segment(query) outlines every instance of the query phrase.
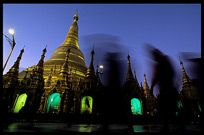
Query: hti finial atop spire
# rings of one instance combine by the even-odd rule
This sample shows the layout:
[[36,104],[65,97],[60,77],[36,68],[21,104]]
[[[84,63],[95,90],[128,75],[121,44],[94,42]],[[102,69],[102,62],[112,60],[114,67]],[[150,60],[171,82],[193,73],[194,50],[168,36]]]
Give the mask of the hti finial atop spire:
[[73,18],[74,18],[74,22],[77,22],[79,18],[78,15],[78,11],[77,9],[76,13]]

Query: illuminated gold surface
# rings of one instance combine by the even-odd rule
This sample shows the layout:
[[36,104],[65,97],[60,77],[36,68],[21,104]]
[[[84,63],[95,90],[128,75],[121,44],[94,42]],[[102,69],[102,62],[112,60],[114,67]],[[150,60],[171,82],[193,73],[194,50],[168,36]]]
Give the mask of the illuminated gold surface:
[[[52,80],[56,80],[59,74],[63,64],[64,64],[66,53],[67,50],[70,49],[70,55],[68,61],[69,72],[71,72],[72,79],[77,80],[82,79],[85,77],[87,70],[87,68],[85,64],[84,56],[80,49],[78,42],[78,26],[77,22],[79,18],[77,13],[76,15],[75,13],[74,20],[63,43],[57,48],[55,50],[49,59],[44,62],[44,67],[43,78],[46,80],[48,78],[51,68],[53,69],[52,78]],[[35,66],[33,66],[19,73],[19,79],[21,80],[24,76],[26,71],[28,71],[28,77]]]

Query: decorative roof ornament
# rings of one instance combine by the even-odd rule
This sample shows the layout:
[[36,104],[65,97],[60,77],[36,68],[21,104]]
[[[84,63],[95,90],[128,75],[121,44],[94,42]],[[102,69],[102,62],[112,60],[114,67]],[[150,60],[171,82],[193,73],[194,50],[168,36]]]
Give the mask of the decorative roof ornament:
[[72,17],[74,18],[74,22],[77,22],[79,18],[78,15],[78,10],[77,10],[75,15]]

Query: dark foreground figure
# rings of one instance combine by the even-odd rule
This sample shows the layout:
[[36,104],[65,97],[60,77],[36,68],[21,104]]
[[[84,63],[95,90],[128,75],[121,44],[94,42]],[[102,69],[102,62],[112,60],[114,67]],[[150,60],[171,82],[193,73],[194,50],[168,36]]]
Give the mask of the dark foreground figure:
[[175,78],[175,73],[172,65],[168,56],[164,54],[159,50],[153,47],[154,46],[149,46],[149,52],[152,59],[153,61],[154,59],[155,64],[152,69],[153,69],[154,73],[151,84],[151,88],[150,92],[153,96],[153,89],[156,84],[158,84],[160,92],[159,96],[158,94],[159,115],[161,120],[164,125],[164,126],[161,131],[162,132],[169,132],[169,128],[168,126],[169,122],[171,122],[178,123],[180,127],[179,130],[185,130],[184,126],[182,122],[182,119],[179,117],[176,118],[176,112],[178,111],[177,104],[178,96],[178,92],[176,88],[175,89],[173,81]]

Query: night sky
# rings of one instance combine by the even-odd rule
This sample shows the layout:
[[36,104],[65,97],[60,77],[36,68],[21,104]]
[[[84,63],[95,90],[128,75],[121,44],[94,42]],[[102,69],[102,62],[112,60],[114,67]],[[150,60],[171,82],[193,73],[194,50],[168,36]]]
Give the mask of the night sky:
[[[12,28],[15,30],[15,37],[16,45],[5,70],[3,74],[5,74],[9,69],[12,66],[24,45],[25,45],[25,50],[20,65],[20,69],[24,69],[36,65],[40,58],[43,50],[47,44],[47,51],[45,60],[49,59],[56,48],[60,46],[64,41],[69,29],[69,28],[73,21],[73,17],[77,9],[79,17],[78,23],[79,29],[79,46],[85,57],[86,65],[89,66],[90,60],[90,54],[94,43],[95,53],[95,57],[94,64],[97,65],[103,64],[104,54],[102,51],[117,52],[122,53],[121,58],[122,60],[127,62],[127,56],[129,52],[133,72],[135,69],[138,82],[143,82],[145,72],[149,86],[151,85],[151,81],[152,73],[150,64],[151,59],[149,59],[143,46],[147,43],[151,44],[170,57],[175,68],[177,75],[175,79],[178,84],[178,89],[180,89],[182,84],[182,73],[179,61],[179,55],[183,60],[185,69],[190,78],[194,78],[194,74],[190,71],[191,67],[191,63],[182,58],[182,52],[191,52],[196,53],[195,57],[200,57],[201,49],[201,4],[3,4],[3,33],[12,38],[7,29]],[[3,66],[12,48],[3,36]],[[104,65],[104,72],[106,67]],[[127,68],[127,65],[123,65]]]

